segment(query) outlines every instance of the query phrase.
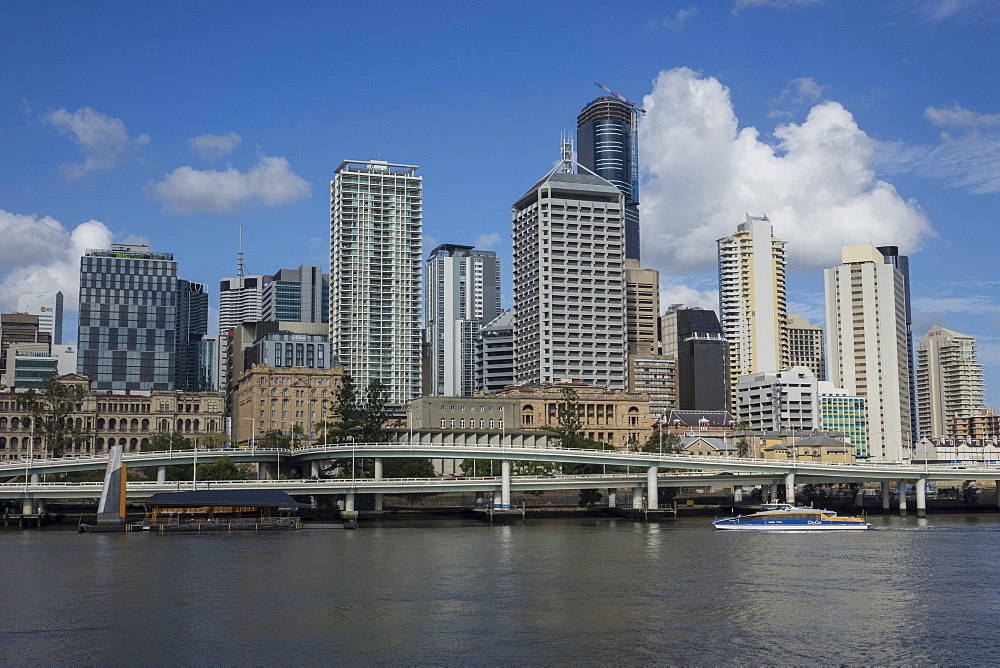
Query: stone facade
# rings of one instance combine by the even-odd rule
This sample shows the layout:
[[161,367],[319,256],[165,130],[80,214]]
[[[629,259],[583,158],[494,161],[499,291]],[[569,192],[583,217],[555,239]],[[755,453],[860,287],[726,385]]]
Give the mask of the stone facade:
[[328,369],[316,369],[303,367],[275,368],[256,363],[239,377],[234,397],[231,401],[233,428],[238,443],[248,443],[255,429],[258,434],[275,431],[289,432],[296,425],[302,430],[303,438],[311,442],[319,432],[316,428],[317,423],[329,419],[344,372],[343,366],[338,365]]
[[[128,452],[147,448],[154,434],[177,432],[186,437],[195,438],[225,433],[223,410],[224,396],[215,392],[187,393],[172,391],[153,391],[145,393],[110,392],[93,392],[88,377],[75,374],[59,376],[59,382],[82,386],[86,393],[78,409],[69,416],[75,427],[88,433],[87,439],[78,445],[67,448],[65,455],[90,455],[108,452],[111,446],[123,444]],[[0,392],[0,459],[15,460],[29,453],[32,415],[16,404],[17,392]],[[37,432],[31,447],[33,456],[44,456],[45,444]]]

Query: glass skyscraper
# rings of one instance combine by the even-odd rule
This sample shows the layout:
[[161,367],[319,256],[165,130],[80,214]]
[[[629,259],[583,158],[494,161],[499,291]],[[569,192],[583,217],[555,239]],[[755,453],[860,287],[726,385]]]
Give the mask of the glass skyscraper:
[[172,254],[150,252],[146,245],[111,244],[111,250],[89,249],[81,259],[77,373],[90,376],[94,391],[123,390],[174,390],[178,317],[179,283],[177,277],[177,265]]
[[625,258],[640,260],[640,245],[638,175],[638,145],[635,111],[622,101],[610,96],[601,96],[585,106],[577,118],[577,147],[579,164],[615,185],[625,197],[624,226],[625,232]]

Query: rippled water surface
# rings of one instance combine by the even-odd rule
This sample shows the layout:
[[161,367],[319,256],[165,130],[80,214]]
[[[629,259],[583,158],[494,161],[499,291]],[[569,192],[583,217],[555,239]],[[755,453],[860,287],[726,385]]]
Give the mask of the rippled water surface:
[[45,530],[0,533],[3,572],[0,617],[0,662],[11,664],[378,664],[517,665],[760,664],[995,664],[1000,656],[1000,520],[995,516],[873,520],[879,530],[806,534],[717,532],[703,519],[649,525],[619,520],[529,520],[526,525],[492,527],[466,522],[370,526],[354,531],[314,529],[288,533],[211,535],[79,534]]

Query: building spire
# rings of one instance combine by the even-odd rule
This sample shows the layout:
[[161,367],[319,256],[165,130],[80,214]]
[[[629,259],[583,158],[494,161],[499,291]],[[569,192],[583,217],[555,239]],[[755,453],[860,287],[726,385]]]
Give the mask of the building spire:
[[242,224],[239,228],[239,240],[237,264],[237,277],[241,279],[245,276],[245,266],[243,258],[243,245]]
[[561,134],[561,158],[560,167],[558,171],[562,173],[575,173],[575,167],[576,163],[574,155],[572,136],[564,130]]

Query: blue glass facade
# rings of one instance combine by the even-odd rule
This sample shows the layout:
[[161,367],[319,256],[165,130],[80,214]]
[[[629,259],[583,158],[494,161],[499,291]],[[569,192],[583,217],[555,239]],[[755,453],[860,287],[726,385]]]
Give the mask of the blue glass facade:
[[577,119],[577,143],[578,163],[615,185],[626,198],[625,225],[625,257],[631,259],[640,260],[638,170],[638,151],[635,113],[624,103],[614,97],[604,96],[596,99],[583,108]]

